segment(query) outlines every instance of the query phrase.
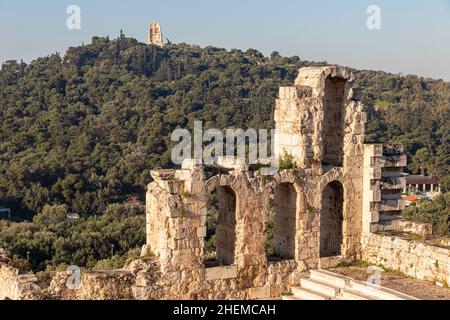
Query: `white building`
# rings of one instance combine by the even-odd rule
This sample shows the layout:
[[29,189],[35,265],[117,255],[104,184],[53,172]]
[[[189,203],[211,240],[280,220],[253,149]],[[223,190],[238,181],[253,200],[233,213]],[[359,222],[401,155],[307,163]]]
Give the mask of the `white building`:
[[11,209],[2,207],[0,207],[0,219],[11,219]]

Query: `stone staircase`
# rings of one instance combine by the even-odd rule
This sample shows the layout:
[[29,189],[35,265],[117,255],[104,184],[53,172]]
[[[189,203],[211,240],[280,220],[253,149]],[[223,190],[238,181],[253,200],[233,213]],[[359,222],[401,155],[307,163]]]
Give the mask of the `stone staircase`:
[[311,270],[309,278],[301,279],[299,287],[292,287],[292,295],[287,295],[282,297],[283,300],[419,300],[411,296],[387,288],[376,286],[366,282],[355,280],[351,278],[333,273],[325,270]]

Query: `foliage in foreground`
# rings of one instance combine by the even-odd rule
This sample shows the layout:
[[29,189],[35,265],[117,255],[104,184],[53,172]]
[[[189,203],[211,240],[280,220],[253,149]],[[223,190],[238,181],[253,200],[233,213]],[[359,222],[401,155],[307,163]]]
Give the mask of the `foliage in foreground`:
[[450,236],[450,191],[437,197],[432,201],[424,200],[420,203],[418,205],[412,206],[404,210],[403,217],[408,220],[424,223],[429,223],[433,225],[433,234],[440,236]]
[[[123,205],[109,205],[104,214],[97,216],[90,216],[77,221],[68,222],[66,218],[66,206],[46,207],[43,212],[36,216],[33,222],[23,222],[19,223],[0,221],[0,245],[6,249],[13,259],[13,264],[23,271],[35,271],[54,270],[64,268],[70,265],[74,265],[88,269],[99,268],[120,268],[128,256],[139,250],[145,242],[145,218],[143,206]],[[26,260],[28,251],[30,260]],[[114,250],[112,253],[112,245],[114,245]]]

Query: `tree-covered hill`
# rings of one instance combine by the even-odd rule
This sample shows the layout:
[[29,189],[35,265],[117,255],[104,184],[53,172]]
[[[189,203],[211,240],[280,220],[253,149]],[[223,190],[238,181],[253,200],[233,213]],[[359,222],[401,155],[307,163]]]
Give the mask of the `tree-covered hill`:
[[[322,64],[302,61],[297,57],[282,57],[277,52],[266,58],[256,50],[226,50],[212,47],[202,48],[185,44],[168,45],[163,48],[143,44],[122,35],[117,40],[94,37],[91,44],[69,49],[64,57],[57,54],[35,60],[30,65],[13,61],[4,63],[0,71],[0,205],[11,207],[17,213],[33,215],[42,211],[45,205],[67,204],[71,211],[86,215],[99,213],[105,210],[107,204],[121,202],[129,196],[138,195],[143,199],[145,187],[150,180],[150,170],[159,167],[170,167],[170,135],[176,126],[192,128],[194,120],[202,120],[206,127],[273,128],[273,109],[279,86],[292,84],[300,67]],[[363,92],[363,100],[369,113],[368,142],[394,141],[404,143],[412,160],[410,169],[415,172],[424,167],[430,174],[441,176],[449,175],[450,160],[450,83],[411,76],[404,77],[371,71],[357,71],[358,83]]]

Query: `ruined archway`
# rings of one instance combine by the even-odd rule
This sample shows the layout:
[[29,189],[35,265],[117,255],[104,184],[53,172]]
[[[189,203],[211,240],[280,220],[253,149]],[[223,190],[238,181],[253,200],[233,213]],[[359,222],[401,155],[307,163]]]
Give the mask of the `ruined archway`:
[[296,220],[297,208],[297,193],[293,184],[289,183],[283,183],[276,186],[273,191],[270,201],[270,206],[269,215],[267,219],[267,231],[266,254],[269,260],[293,260],[295,257]]
[[213,189],[208,202],[207,227],[207,233],[205,241],[205,266],[210,267],[221,265],[230,265],[234,264],[235,260],[236,232],[236,195],[233,189],[227,186],[219,186]]
[[344,197],[344,190],[342,184],[337,181],[333,181],[324,188],[322,195],[320,222],[320,257],[322,258],[336,256],[341,256],[341,248],[343,240],[343,219]]
[[323,146],[323,151],[322,164],[339,167],[343,167],[344,142],[345,128],[345,86],[346,80],[342,78],[329,76],[325,81],[325,93],[323,99],[323,107],[324,117],[322,134]]

